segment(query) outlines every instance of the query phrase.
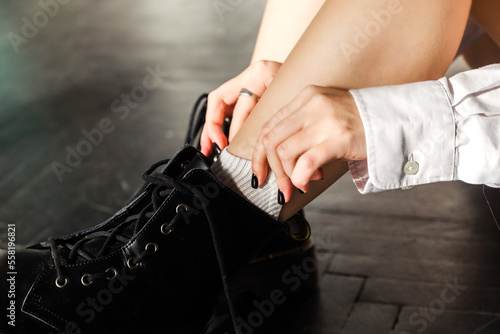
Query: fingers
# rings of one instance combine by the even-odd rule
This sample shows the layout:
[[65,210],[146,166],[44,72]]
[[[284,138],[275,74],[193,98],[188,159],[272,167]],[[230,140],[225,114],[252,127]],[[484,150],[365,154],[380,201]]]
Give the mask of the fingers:
[[240,95],[235,106],[229,134],[229,141],[231,141],[239,130],[254,108],[274,78],[274,77],[281,65],[281,63],[270,61],[259,61],[253,65],[253,71],[249,72],[247,82],[240,88],[245,88],[256,96],[256,98],[245,95]]
[[252,167],[254,172],[261,183],[267,176],[267,166],[269,166],[274,173],[278,187],[282,192],[286,202],[290,199],[293,192],[293,187],[282,163],[280,156],[278,155],[277,148],[283,141],[301,130],[302,124],[298,118],[297,120],[293,117],[288,117],[294,112],[294,108],[288,106],[275,113],[271,118],[262,128],[254,149],[252,157]]
[[313,175],[311,178],[311,181],[322,180],[324,177],[324,172],[323,168],[319,168]]
[[[291,177],[297,161],[299,157],[315,144],[314,132],[307,128],[299,127],[296,133],[292,134],[288,137],[284,137],[287,135],[283,132],[278,140],[281,142],[276,147],[276,152],[280,160],[287,175]],[[276,128],[282,124],[280,123]]]
[[212,123],[210,126],[206,123],[203,129],[200,139],[201,153],[208,157],[212,152],[213,143],[217,143],[221,150],[227,146],[227,139],[221,129],[221,125],[219,125]]
[[252,167],[259,180],[264,180],[267,173],[267,163],[276,175],[278,186],[285,196],[287,202],[290,197],[294,186],[304,192],[309,191],[310,181],[323,179],[324,175],[322,166],[335,159],[349,159],[366,156],[363,146],[364,140],[364,133],[362,124],[353,99],[348,92],[332,88],[313,86],[308,86],[291,102],[271,117],[267,123],[262,128],[252,156]]
[[[311,173],[310,171],[306,174],[304,179],[297,180],[292,177],[300,158],[312,148],[320,144],[325,137],[318,135],[322,129],[318,126],[314,126],[304,127],[300,120],[308,121],[307,117],[302,117],[303,113],[299,110],[281,121],[264,137],[264,145],[267,155],[274,154],[269,152],[276,152],[277,155],[287,176],[290,178],[293,185],[304,192],[307,192],[309,188],[309,180],[321,180],[324,175],[321,166],[323,161],[315,161],[315,164],[310,168],[317,168]],[[270,142],[266,144],[266,136]]]
[[227,145],[228,141],[221,128],[225,118],[233,113],[233,107],[237,100],[239,91],[235,89],[234,81],[236,78],[229,81],[210,93],[208,97],[207,106],[207,112],[204,126],[200,140],[201,152],[206,155],[210,154],[212,150],[212,144],[215,142],[223,150]]
[[220,128],[223,123],[225,118],[231,115],[233,116],[230,129],[229,137],[229,141],[233,138],[257,103],[253,98],[239,95],[241,89],[246,88],[258,97],[261,97],[273,79],[281,64],[277,62],[261,60],[251,65],[239,75],[224,84],[209,94],[207,108],[206,121],[200,142],[202,151],[205,154],[210,153],[212,149],[212,143],[216,142],[222,150],[228,142]]
[[293,185],[304,192],[308,192],[311,180],[318,180],[322,179],[324,175],[321,166],[323,166],[330,161],[328,156],[329,144],[325,142],[312,147],[299,157],[291,175],[291,181]]
[[[267,159],[269,166],[273,172],[276,180],[277,185],[279,189],[283,194],[285,203],[289,201],[293,193],[294,188],[288,176],[284,171],[281,164],[279,157],[275,154],[268,154]],[[265,181],[265,178],[261,179]],[[261,180],[259,178],[259,183]]]
[[294,99],[287,105],[274,114],[262,128],[253,152],[252,159],[252,167],[254,172],[260,181],[265,179],[267,175],[268,164],[276,175],[278,186],[284,194],[286,202],[290,199],[293,191],[293,187],[289,177],[292,172],[292,165],[295,163],[293,154],[289,154],[290,150],[289,147],[293,147],[300,153],[306,149],[301,141],[300,136],[292,140],[291,144],[286,144],[280,148],[281,154],[286,156],[284,165],[277,151],[278,146],[288,138],[301,131],[305,123],[305,118],[300,115],[299,111],[304,109],[316,88],[312,86],[305,89]]

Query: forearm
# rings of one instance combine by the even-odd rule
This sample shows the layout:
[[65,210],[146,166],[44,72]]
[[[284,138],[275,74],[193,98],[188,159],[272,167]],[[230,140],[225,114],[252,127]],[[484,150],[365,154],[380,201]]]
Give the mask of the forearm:
[[260,28],[251,62],[253,63],[259,60],[271,60],[280,62],[284,61],[295,45],[324,2],[324,0],[268,0]]

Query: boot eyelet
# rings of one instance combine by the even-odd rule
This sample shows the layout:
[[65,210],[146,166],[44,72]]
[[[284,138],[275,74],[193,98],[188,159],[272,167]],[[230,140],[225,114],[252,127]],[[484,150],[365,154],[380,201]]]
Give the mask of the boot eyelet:
[[153,247],[153,252],[152,250],[151,255],[155,253],[157,252],[155,251],[157,251],[159,247],[156,243],[152,242],[149,243],[145,246],[145,250],[148,250],[148,248]]
[[59,282],[59,278],[56,278],[55,283],[58,288],[62,288],[67,285],[68,281],[68,278],[66,277],[64,277],[64,282],[62,283]]
[[166,228],[167,228],[169,224],[167,223],[165,223],[161,225],[161,233],[165,235],[171,234],[170,233],[174,230],[172,229],[166,230]]
[[90,286],[94,282],[91,278],[92,275],[87,273],[88,274],[84,274],[81,278],[81,283],[85,286]]
[[127,267],[130,269],[135,269],[139,266],[139,262],[134,264],[133,263],[134,259],[135,261],[135,257],[130,257],[127,261]]
[[181,168],[181,169],[185,169],[185,168],[190,162],[190,160],[188,160],[184,161],[184,162],[180,164]]
[[113,267],[111,267],[106,270],[106,274],[111,273],[111,275],[106,275],[106,277],[108,280],[112,280],[117,277],[118,271]]
[[177,205],[176,209],[176,213],[180,213],[180,209],[183,208],[185,213],[186,212],[190,209],[189,208],[186,204],[180,203],[182,204]]

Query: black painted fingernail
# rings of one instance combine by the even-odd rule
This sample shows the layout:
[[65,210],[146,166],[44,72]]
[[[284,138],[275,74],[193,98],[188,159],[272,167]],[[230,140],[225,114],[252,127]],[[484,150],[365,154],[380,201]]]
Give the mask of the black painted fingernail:
[[278,189],[278,204],[283,205],[284,205],[285,201],[284,198],[284,196],[281,190]]
[[305,192],[300,189],[298,189],[298,191],[300,194],[304,194]]
[[258,187],[258,181],[257,177],[253,172],[252,175],[251,184],[252,188],[257,189]]
[[213,145],[213,149],[215,153],[216,151],[216,154],[220,154],[221,152],[221,150],[219,146],[214,142]]

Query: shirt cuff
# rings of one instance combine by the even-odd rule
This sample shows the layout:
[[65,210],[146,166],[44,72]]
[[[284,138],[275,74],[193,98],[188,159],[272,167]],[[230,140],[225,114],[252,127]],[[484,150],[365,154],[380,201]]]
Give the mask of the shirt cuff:
[[349,162],[349,166],[354,182],[361,193],[368,193],[400,188],[406,189],[417,185],[441,181],[450,181],[455,179],[455,123],[453,110],[444,88],[439,81],[428,81],[402,85],[367,88],[350,91],[357,104],[365,130],[367,153],[367,160]]

